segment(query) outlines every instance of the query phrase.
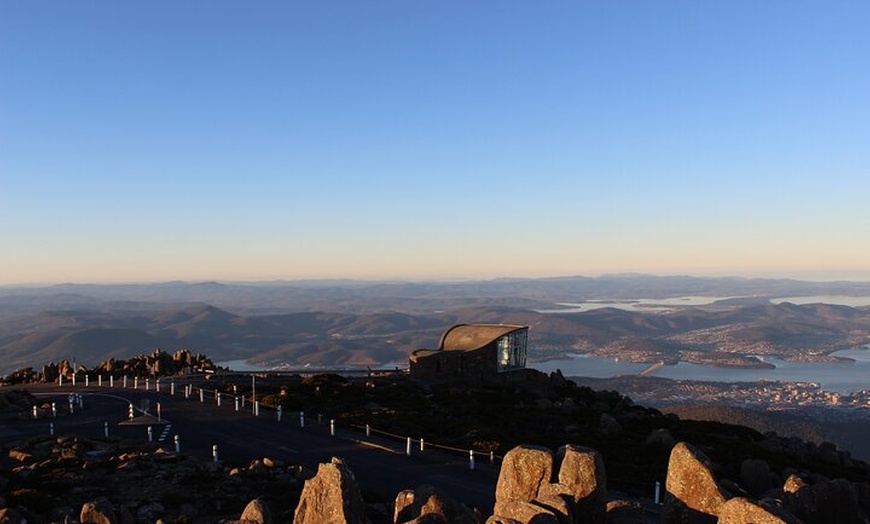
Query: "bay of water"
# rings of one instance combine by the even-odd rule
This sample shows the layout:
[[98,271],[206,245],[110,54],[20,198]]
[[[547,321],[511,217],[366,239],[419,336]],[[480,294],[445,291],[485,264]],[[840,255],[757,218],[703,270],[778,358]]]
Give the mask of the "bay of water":
[[[777,367],[770,369],[725,368],[686,363],[682,362],[671,366],[665,366],[655,371],[652,376],[674,379],[727,382],[754,382],[762,380],[769,380],[785,382],[818,382],[824,389],[847,394],[870,388],[870,346],[836,351],[831,355],[852,358],[856,362],[818,363],[789,362],[773,358],[764,358],[765,361]],[[608,358],[579,356],[568,360],[556,360],[530,364],[534,368],[547,373],[560,369],[564,376],[578,376],[596,378],[608,378],[620,375],[635,375],[647,368],[649,364],[638,364],[618,361]]]

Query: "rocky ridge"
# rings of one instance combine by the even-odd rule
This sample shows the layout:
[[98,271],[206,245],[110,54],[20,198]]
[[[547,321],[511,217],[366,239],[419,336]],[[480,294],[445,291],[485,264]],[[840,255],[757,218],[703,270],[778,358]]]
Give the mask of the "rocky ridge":
[[392,505],[365,502],[350,466],[338,458],[320,465],[316,473],[265,458],[243,468],[202,461],[143,442],[66,436],[33,438],[4,450],[0,478],[0,524],[67,523],[179,523],[268,524],[291,521],[297,524],[642,524],[658,517],[665,524],[865,524],[870,516],[870,484],[788,470],[782,484],[763,461],[746,463],[739,481],[718,479],[714,465],[699,448],[684,442],[675,443],[670,454],[663,506],[608,493],[605,465],[597,450],[567,444],[555,452],[539,446],[518,446],[507,453],[497,481],[494,508],[470,508],[439,488],[426,485],[398,493]]

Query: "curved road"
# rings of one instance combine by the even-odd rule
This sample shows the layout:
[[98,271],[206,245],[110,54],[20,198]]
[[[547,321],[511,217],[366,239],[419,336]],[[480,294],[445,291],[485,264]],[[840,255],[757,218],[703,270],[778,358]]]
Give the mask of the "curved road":
[[[152,426],[152,436],[168,449],[174,449],[173,436],[180,436],[182,452],[207,460],[212,459],[212,445],[217,445],[220,460],[227,465],[247,465],[251,460],[267,457],[315,469],[319,463],[327,462],[334,456],[343,458],[350,465],[362,490],[375,493],[390,505],[399,491],[428,483],[441,488],[460,500],[490,515],[493,506],[498,469],[478,457],[475,470],[469,470],[468,455],[450,454],[427,450],[421,454],[415,446],[410,457],[405,455],[405,442],[367,436],[363,433],[337,427],[336,436],[330,436],[327,419],[319,427],[313,417],[306,419],[306,428],[300,428],[298,413],[286,413],[278,423],[275,411],[262,409],[258,418],[250,412],[250,403],[237,413],[233,402],[224,398],[221,406],[217,407],[213,396],[205,395],[204,402],[200,403],[198,393],[186,399],[180,386],[174,396],[164,392],[102,387],[60,387],[53,385],[28,385],[23,386],[46,403],[55,402],[58,414],[57,418],[3,418],[0,428],[0,442],[4,443],[23,437],[48,433],[52,421],[57,435],[73,433],[85,436],[102,436],[107,421],[111,435],[146,438],[148,425]],[[82,395],[83,408],[69,414],[69,392]],[[137,408],[132,425],[126,420],[130,402]],[[161,424],[155,418],[158,401],[161,408]],[[150,404],[150,413],[147,417],[139,409]]]

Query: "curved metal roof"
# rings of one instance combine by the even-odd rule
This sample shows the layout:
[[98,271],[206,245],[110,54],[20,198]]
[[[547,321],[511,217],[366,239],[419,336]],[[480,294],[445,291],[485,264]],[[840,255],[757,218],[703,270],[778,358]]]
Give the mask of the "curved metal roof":
[[503,336],[513,332],[528,329],[527,326],[508,324],[459,324],[447,330],[442,336],[439,346],[439,350],[450,351],[472,351],[483,347]]

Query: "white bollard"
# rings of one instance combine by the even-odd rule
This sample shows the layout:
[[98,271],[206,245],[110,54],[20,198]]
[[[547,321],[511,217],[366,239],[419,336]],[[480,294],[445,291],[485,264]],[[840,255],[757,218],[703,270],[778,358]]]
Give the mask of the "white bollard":
[[109,436],[109,426],[107,421],[105,421],[104,424],[104,437],[108,438]]
[[475,461],[474,452],[473,450],[469,450],[469,469],[474,471],[475,467]]
[[330,434],[331,436],[335,436],[335,423],[334,419],[330,419],[330,424],[329,422],[330,430]]
[[259,416],[260,412],[259,407],[259,401],[255,401],[254,404],[254,414],[255,416]]
[[489,456],[489,460],[491,464],[495,462],[495,458],[494,451],[490,451]]
[[422,452],[425,450],[424,439],[422,438],[421,437],[420,442],[419,450]]
[[123,388],[127,388],[127,378],[128,378],[125,374],[122,379],[122,386]]
[[113,388],[114,388],[114,376],[112,375],[110,375],[109,379],[110,387]]
[[76,385],[76,377],[75,372],[72,376],[72,386],[75,387]]
[[89,387],[89,375],[86,374],[85,377],[85,386],[88,387]]
[[185,398],[188,399],[189,399],[191,391],[192,386],[188,385],[186,385],[184,389]]
[[216,403],[219,408],[221,405],[221,395],[222,394],[218,393],[216,395]]
[[240,408],[239,407],[239,397],[237,396],[235,397],[234,398],[234,408],[236,412],[238,412]]
[[134,383],[133,387],[134,389],[138,389],[138,377],[134,377]]
[[161,422],[162,421],[161,412],[161,404],[162,403],[158,402],[156,404],[156,410],[157,414],[158,422]]
[[147,434],[148,442],[153,442],[153,435],[152,426],[147,426]]
[[279,405],[277,408],[277,421],[280,422],[281,422],[282,416],[282,406]]
[[57,415],[57,412],[56,403],[54,402],[53,401],[51,405],[52,416],[54,419]]
[[300,411],[299,416],[299,420],[300,428],[304,428],[305,426],[305,416],[303,411]]
[[158,393],[160,392],[160,388],[161,384],[159,377],[156,381],[155,388]]
[[661,504],[660,499],[660,493],[661,485],[660,481],[656,481],[655,486],[655,504]]
[[82,409],[83,409],[83,397],[81,394],[77,394],[76,396],[79,408]]
[[34,419],[37,419],[38,417],[38,408],[35,404],[32,408],[32,414]]
[[150,378],[146,378],[145,381],[145,390],[148,391],[150,390]]
[[369,424],[366,424],[365,429],[366,437],[370,437],[371,433],[371,429]]
[[174,396],[175,394],[175,385],[174,381],[171,381],[170,384],[170,395]]
[[181,444],[179,435],[174,435],[174,440],[175,450],[176,454],[181,452]]
[[133,420],[134,416],[134,407],[132,403],[129,403],[128,408],[128,418],[129,420]]
[[54,423],[52,422],[50,422],[49,429],[50,436],[54,436],[55,434],[55,430]]
[[203,403],[204,401],[204,390],[202,389],[200,389],[200,402]]
[[58,380],[58,385],[61,386],[63,385],[63,375],[59,375]]
[[217,445],[213,445],[212,449],[213,459],[214,462],[219,462],[218,447]]
[[411,437],[407,437],[406,442],[406,448],[405,452],[406,456],[410,456],[411,455],[411,451],[412,441]]
[[99,375],[98,378],[98,386],[101,387],[102,387],[102,375]]
[[69,400],[69,413],[72,414],[74,413],[74,402],[72,397],[70,397]]

